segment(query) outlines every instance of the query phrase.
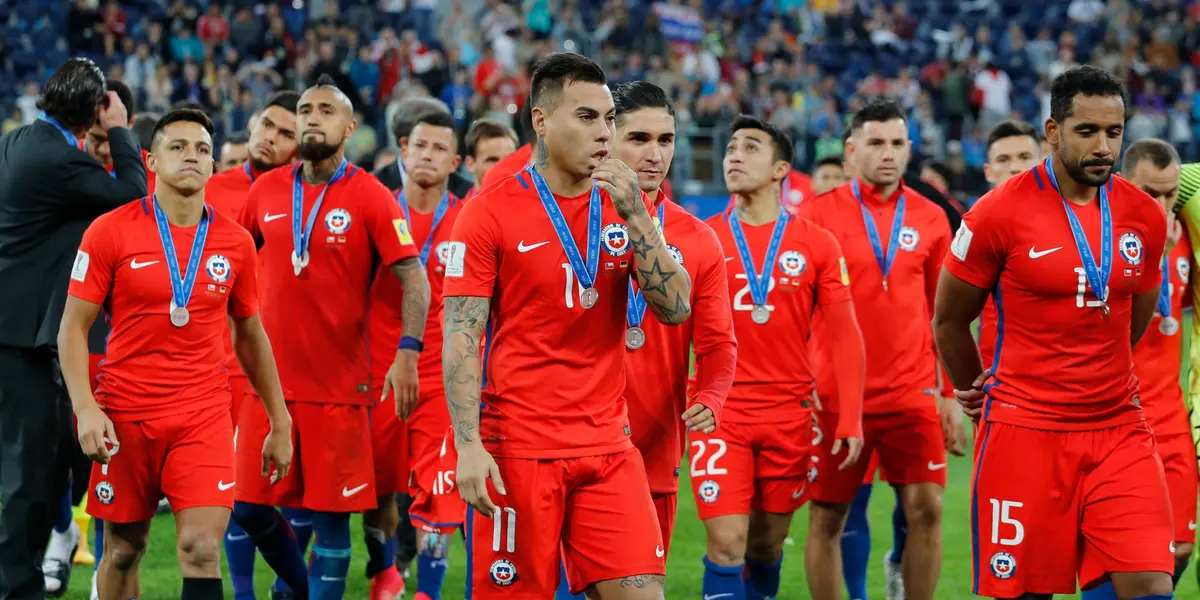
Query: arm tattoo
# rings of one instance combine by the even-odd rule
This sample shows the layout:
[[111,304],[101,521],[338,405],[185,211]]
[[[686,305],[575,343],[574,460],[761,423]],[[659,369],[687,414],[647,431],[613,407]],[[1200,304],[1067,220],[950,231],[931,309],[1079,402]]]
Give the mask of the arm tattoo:
[[665,585],[665,576],[657,575],[644,574],[625,577],[621,579],[619,584],[621,588],[633,588],[642,589],[656,587],[662,589]]
[[[646,231],[630,232],[630,241],[635,257],[635,264],[637,280],[648,305],[660,321],[673,325],[683,323],[690,315],[691,282],[687,273],[671,255],[657,227],[651,227]],[[642,266],[649,265],[648,269]]]
[[403,290],[403,298],[401,306],[402,326],[402,335],[415,338],[419,340],[423,339],[430,302],[430,290],[425,271],[417,257],[411,257],[402,260],[392,266],[391,270],[401,283]]
[[490,299],[485,297],[470,297],[463,296],[444,298],[444,321],[443,376],[448,406],[455,434],[455,443],[471,443],[480,441],[479,428],[481,397],[481,382],[480,343],[489,317]]
[[641,261],[647,260],[650,252],[657,246],[661,244],[662,239],[657,229],[653,229],[644,236],[631,237],[631,242],[633,251]]
[[667,295],[666,283],[677,274],[675,271],[663,271],[657,258],[654,257],[652,267],[648,270],[638,268],[638,272],[642,283],[642,289],[644,293],[653,293]]

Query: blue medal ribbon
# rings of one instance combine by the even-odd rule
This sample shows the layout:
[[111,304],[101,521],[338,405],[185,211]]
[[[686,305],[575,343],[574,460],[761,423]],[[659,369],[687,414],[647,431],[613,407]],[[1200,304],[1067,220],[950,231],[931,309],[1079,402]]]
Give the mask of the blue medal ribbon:
[[899,243],[899,238],[903,225],[906,207],[905,195],[901,193],[896,206],[890,236],[885,254],[877,226],[862,196],[857,177],[851,181],[852,191],[860,206],[869,242],[882,274],[884,290],[888,287],[887,280],[893,266]]
[[579,284],[585,289],[593,288],[598,266],[600,237],[601,233],[601,213],[602,205],[598,188],[593,185],[589,200],[589,214],[587,235],[586,266],[573,236],[555,199],[544,179],[531,165],[525,169],[529,174],[539,198],[553,226]]
[[1099,187],[1099,200],[1101,219],[1100,260],[1097,264],[1083,229],[1067,200],[1063,197],[1052,166],[1052,157],[1047,157],[1044,164],[1050,183],[1059,194],[1069,223],[1074,241],[1084,270],[1088,285],[1092,292],[1103,304],[1102,310],[1108,314],[1107,300],[1108,284],[1111,274],[1113,242],[1112,243],[1113,230],[1110,206],[1106,184]]
[[1160,290],[1160,294],[1157,301],[1157,309],[1163,318],[1171,318],[1171,301],[1170,286],[1169,282],[1170,278],[1170,262],[1168,253],[1164,253],[1162,260],[1162,280]]
[[[647,302],[639,289],[635,290],[634,283],[634,276],[631,276],[628,283],[627,321],[628,327],[638,327],[642,324],[647,306]],[[660,231],[665,230],[665,199],[658,209],[658,223]]]
[[186,269],[182,275],[167,217],[157,201],[157,197],[153,195],[154,216],[165,257],[166,264],[171,281],[174,307],[186,308],[192,294],[212,216],[212,209],[206,204],[194,238]]
[[302,223],[303,199],[302,170],[302,163],[297,165],[294,169],[293,184],[292,220],[294,251],[294,260],[301,260],[308,250],[315,221],[326,194],[329,190],[339,179],[343,177],[348,167],[349,161],[343,158],[342,162],[317,197],[308,215],[306,222]]
[[790,217],[789,213],[785,210],[781,197],[780,208],[780,213],[775,223],[774,227],[763,262],[761,271],[756,271],[753,264],[752,256],[735,208],[731,210],[727,217],[743,269],[746,274],[751,297],[755,306],[766,306],[769,288],[783,234]]
[[243,163],[243,169],[247,176],[250,180],[253,185],[256,179],[253,173],[248,160]]
[[[419,258],[422,265],[426,264],[432,248],[432,243],[436,232],[448,209],[450,202],[449,192],[447,190],[443,195],[434,212],[432,224],[421,249]],[[404,190],[401,190],[396,197],[399,204],[402,209],[406,223],[412,232],[412,222],[410,214],[410,210],[407,204]]]
[[79,147],[79,141],[72,132],[55,119],[49,116],[43,111],[38,115],[38,119],[48,123],[52,125],[63,134],[69,144],[77,148]]

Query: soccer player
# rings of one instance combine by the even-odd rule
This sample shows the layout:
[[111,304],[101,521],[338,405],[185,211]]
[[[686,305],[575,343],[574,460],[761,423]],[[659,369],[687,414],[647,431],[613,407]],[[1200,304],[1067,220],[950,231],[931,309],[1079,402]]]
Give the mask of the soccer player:
[[[324,76],[297,101],[297,126],[300,130],[299,164],[265,173],[252,186],[241,220],[259,244],[264,327],[275,336],[283,390],[294,420],[293,434],[300,449],[294,471],[277,486],[245,485],[238,488],[235,516],[264,556],[298,597],[341,598],[350,559],[349,513],[375,508],[375,496],[368,409],[375,399],[371,395],[365,334],[368,293],[378,265],[387,266],[403,287],[402,339],[383,386],[383,395],[408,404],[417,401],[417,362],[429,299],[429,287],[399,208],[382,183],[344,158],[344,143],[356,130],[351,101]],[[273,505],[311,510],[315,547],[307,587],[299,550]],[[238,467],[249,468],[249,451],[263,435],[263,417],[246,402],[239,417]]]
[[[269,171],[291,163],[295,158],[298,144],[295,110],[300,95],[293,91],[280,91],[268,97],[264,107],[252,122],[248,140],[246,158],[234,168],[225,170],[213,176],[206,188],[208,202],[218,211],[234,219],[240,218],[252,186],[257,179]],[[229,568],[235,600],[249,600],[255,598],[253,583],[255,555],[255,544],[235,520],[231,518],[224,540],[226,558]],[[253,399],[253,393],[234,355],[232,337],[227,335],[228,359],[226,363],[232,394],[232,419],[237,424],[243,402]],[[285,512],[301,550],[305,549],[311,536],[311,518],[302,511],[287,508]],[[272,595],[286,597],[289,589],[283,579],[276,579]]]
[[[572,591],[607,599],[663,599],[664,549],[642,459],[632,444],[623,395],[627,288],[634,273],[649,310],[662,322],[678,326],[690,317],[691,280],[668,249],[650,215],[635,172],[608,154],[616,113],[603,70],[584,56],[562,53],[541,60],[532,77],[533,124],[538,138],[536,167],[488,188],[465,204],[452,233],[445,282],[445,340],[443,370],[458,456],[457,489],[470,506],[466,526],[473,567],[469,579],[474,599],[549,597],[558,586],[560,555],[565,563]],[[481,369],[480,344],[487,326],[487,370]]]
[[[1125,109],[1123,84],[1105,71],[1086,66],[1065,71],[1051,85],[1051,111],[1044,130],[1054,152],[1046,161],[986,194],[970,211],[956,235],[940,281],[933,325],[937,345],[965,409],[979,421],[973,479],[974,594],[998,598],[1042,598],[1075,592],[1077,579],[1085,590],[1110,579],[1119,599],[1171,599],[1176,546],[1168,490],[1152,433],[1143,416],[1132,351],[1152,320],[1161,284],[1160,265],[1168,222],[1162,206],[1126,180],[1110,175],[1122,142]],[[988,385],[970,328],[989,294],[995,296],[998,315],[998,340]]]
[[[415,404],[387,405],[374,410],[371,415],[377,508],[364,513],[364,532],[368,553],[367,576],[371,581],[371,599],[391,599],[404,593],[404,579],[395,564],[394,536],[400,517],[395,500],[396,493],[431,493],[427,481],[410,479],[414,463],[426,456],[439,454],[450,421],[442,381],[441,354],[441,288],[447,260],[450,234],[463,203],[448,191],[448,177],[459,165],[454,117],[440,111],[422,115],[404,141],[403,154],[408,183],[395,197],[404,215],[405,228],[410,232],[428,276],[431,293],[425,337],[428,341],[418,364],[420,394]],[[396,356],[404,319],[399,310],[404,292],[395,278],[379,274],[372,289],[368,321],[373,385],[380,396],[389,368]],[[447,539],[439,534],[427,535],[417,530],[418,600],[439,599],[446,568]]]
[[[399,155],[373,173],[389,190],[398,191],[407,183],[407,174],[404,169],[402,151],[405,141],[420,118],[433,113],[451,114],[450,108],[443,102],[435,98],[424,96],[413,96],[400,101],[391,123],[391,132],[396,145],[401,148]],[[472,180],[456,172],[451,174],[448,186],[451,193],[461,198],[465,198],[472,186]],[[410,527],[408,533],[413,534]]]
[[[846,152],[858,175],[854,180],[804,204],[800,215],[829,230],[843,243],[856,315],[866,334],[867,376],[863,401],[864,456],[877,452],[883,478],[897,489],[909,527],[902,568],[905,591],[910,600],[932,599],[941,567],[941,505],[946,476],[946,441],[938,411],[936,360],[929,324],[938,273],[951,236],[946,213],[902,180],[912,150],[904,111],[894,100],[873,100],[853,117]],[[831,454],[835,440],[846,429],[839,412],[854,409],[854,389],[843,400],[840,380],[833,375],[833,353],[840,340],[821,334],[812,336],[820,349],[813,354],[816,363],[819,427],[821,432],[839,432],[837,436],[823,435],[814,456],[815,478],[806,553],[808,581],[814,599],[840,597],[841,552],[839,542],[850,504],[862,484],[869,461],[860,461],[842,470],[833,468],[845,459]]]
[[[270,344],[258,316],[256,258],[252,240],[236,222],[205,204],[204,186],[213,172],[211,122],[202,112],[184,109],[169,111],[157,124],[148,165],[162,184],[154,194],[98,218],[86,231],[73,269],[59,343],[63,373],[78,420],[78,436],[82,449],[93,461],[91,514],[106,521],[107,532],[98,585],[100,600],[116,600],[139,596],[137,574],[159,498],[165,495],[176,513],[177,549],[183,580],[180,597],[186,600],[210,600],[223,598],[218,547],[233,505],[234,471],[233,427],[229,415],[229,393],[222,367],[225,357],[221,339],[231,317],[237,332],[237,353],[271,420],[255,471],[242,474],[247,479],[273,471],[286,475],[291,460],[290,419],[284,404]],[[95,396],[88,381],[86,335],[102,304],[107,306],[113,329]]]
[[501,160],[515,152],[518,141],[517,134],[512,128],[490,119],[477,119],[470,127],[466,136],[466,151],[465,166],[472,174],[476,183],[470,195],[480,191],[487,172]]
[[220,149],[218,171],[223,172],[237,167],[246,162],[249,157],[249,133],[239,131],[227,136],[223,142]]
[[723,162],[726,186],[735,194],[736,207],[707,221],[717,233],[728,265],[733,321],[739,347],[736,376],[717,429],[709,434],[691,433],[690,473],[700,518],[704,521],[708,539],[703,588],[705,596],[756,599],[772,598],[778,593],[783,547],[794,511],[809,499],[809,467],[812,448],[812,401],[814,385],[809,352],[809,318],[818,309],[824,314],[827,333],[838,337],[834,371],[845,398],[844,420],[836,430],[834,448],[841,469],[857,461],[862,437],[859,413],[848,407],[860,407],[864,372],[864,353],[861,334],[855,321],[845,264],[838,243],[830,233],[789,213],[783,199],[783,183],[790,170],[792,142],[781,130],[752,117],[740,116],[733,123]]
[[848,179],[843,163],[843,156],[830,156],[820,160],[814,168],[812,175],[812,183],[814,194],[818,195],[823,194],[845,183]]

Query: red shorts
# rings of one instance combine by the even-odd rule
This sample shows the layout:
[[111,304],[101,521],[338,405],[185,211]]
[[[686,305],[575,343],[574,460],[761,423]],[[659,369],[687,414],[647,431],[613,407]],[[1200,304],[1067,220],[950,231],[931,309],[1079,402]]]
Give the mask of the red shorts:
[[665,553],[641,456],[635,448],[613,454],[567,459],[547,460],[495,457],[508,494],[502,497],[489,485],[489,494],[499,507],[494,519],[487,519],[471,508],[467,513],[468,566],[472,595],[475,600],[494,598],[552,598],[559,584],[560,560],[565,566],[572,593],[578,593],[597,582],[644,574],[665,575]]
[[91,353],[89,356],[89,380],[91,385],[91,389],[94,394],[97,390],[99,385],[99,380],[100,370],[99,366],[100,362],[104,360],[106,354],[99,354]]
[[447,427],[437,451],[428,453],[419,457],[413,467],[414,485],[410,488],[413,499],[409,509],[409,517],[414,526],[430,533],[451,533],[461,526],[465,517],[466,505],[455,486],[455,475],[458,457],[454,445],[453,428]]
[[1156,437],[1158,452],[1162,462],[1171,503],[1176,543],[1195,543],[1198,485],[1200,478],[1196,455],[1196,448],[1190,433]]
[[775,513],[790,513],[800,508],[808,499],[809,466],[813,429],[808,416],[800,420],[765,423],[735,423],[724,420],[712,434],[690,433],[690,477],[699,517],[705,519],[734,514],[749,515],[752,509]]
[[87,512],[94,517],[118,523],[131,523],[149,520],[155,515],[160,499],[166,497],[175,512],[198,507],[233,507],[236,478],[234,466],[233,427],[224,405],[146,421],[113,422],[118,444],[108,465],[93,464],[90,484],[94,497],[87,504]]
[[[371,410],[371,430],[377,495],[400,493],[413,494],[411,472],[416,462],[427,456],[438,456],[445,431],[450,424],[448,409],[442,383],[431,379],[424,379],[419,382],[421,394],[416,408],[408,420],[403,422],[396,416],[394,400],[389,397]],[[382,385],[377,385],[374,390],[375,398],[382,397]]]
[[249,401],[254,402],[258,402],[256,393],[244,374],[234,374],[229,377],[232,399],[231,415],[233,423],[237,423],[241,412],[241,407],[243,403]]
[[972,494],[972,521],[974,553],[974,594],[987,597],[1011,598],[1029,594],[1074,594],[1077,580],[1085,590],[1103,582],[1111,572],[1173,572],[1175,543],[1170,502],[1162,467],[1150,429],[1143,422],[1094,431],[1044,431],[985,421],[975,446],[975,470]]
[[339,404],[287,403],[292,420],[293,461],[288,476],[274,485],[261,475],[262,447],[270,428],[265,409],[258,402],[244,402],[236,431],[237,471],[242,480],[237,489],[237,501],[329,512],[347,513],[373,509],[377,507],[370,438],[364,434],[370,427],[367,407]]
[[936,408],[931,402],[927,409],[913,410],[893,414],[867,415],[863,418],[864,443],[859,460],[844,470],[837,470],[846,457],[844,448],[837,456],[832,454],[833,436],[828,434],[836,429],[837,414],[828,412],[819,413],[819,428],[823,433],[813,456],[814,483],[812,493],[813,499],[824,502],[850,504],[864,482],[872,461],[868,458],[877,454],[882,479],[894,485],[934,483],[944,487],[946,483],[946,452],[942,426]]
[[660,493],[652,495],[653,501],[657,516],[663,542],[664,553],[669,553],[677,509],[677,493]]
[[879,456],[878,451],[871,453],[868,464],[862,483],[864,485],[870,485],[874,483],[879,469]]

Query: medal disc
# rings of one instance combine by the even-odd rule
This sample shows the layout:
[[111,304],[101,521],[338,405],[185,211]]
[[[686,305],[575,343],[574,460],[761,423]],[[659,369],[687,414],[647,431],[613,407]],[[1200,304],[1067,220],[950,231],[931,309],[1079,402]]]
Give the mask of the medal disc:
[[190,319],[189,311],[183,307],[173,307],[170,313],[170,318],[173,325],[177,327],[183,327],[187,325]]
[[751,316],[754,323],[761,325],[765,324],[769,321],[770,313],[766,306],[760,305],[755,305],[751,312]]
[[580,296],[581,304],[584,309],[589,309],[595,306],[598,300],[598,293],[595,288],[589,287],[584,290]]
[[1179,321],[1173,317],[1169,316],[1164,318],[1160,321],[1159,330],[1163,335],[1172,336],[1179,332]]
[[626,330],[625,339],[625,343],[628,349],[636,350],[642,347],[646,340],[644,330],[639,327],[631,327]]

